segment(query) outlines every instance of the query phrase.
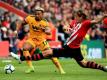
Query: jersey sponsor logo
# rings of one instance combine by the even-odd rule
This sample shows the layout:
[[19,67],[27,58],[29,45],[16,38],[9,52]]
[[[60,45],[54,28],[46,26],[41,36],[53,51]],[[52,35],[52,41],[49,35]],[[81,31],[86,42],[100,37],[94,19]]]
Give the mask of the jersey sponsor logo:
[[40,30],[40,28],[41,27],[37,26],[32,25],[32,27],[33,31],[37,31],[36,32]]
[[40,41],[36,38],[32,38],[33,41]]

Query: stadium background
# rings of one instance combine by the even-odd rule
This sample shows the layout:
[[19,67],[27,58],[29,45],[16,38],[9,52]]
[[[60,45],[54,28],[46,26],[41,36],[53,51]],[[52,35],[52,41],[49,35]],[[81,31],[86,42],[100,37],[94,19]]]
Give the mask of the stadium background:
[[[44,16],[50,23],[50,24],[52,31],[52,35],[47,37],[52,48],[60,48],[64,43],[68,36],[67,34],[63,32],[62,28],[63,26],[66,22],[70,22],[73,18],[73,17],[72,13],[77,10],[81,8],[88,17],[88,18],[93,19],[95,19],[97,15],[102,15],[103,13],[107,13],[107,1],[105,0],[1,0],[0,3],[0,57],[7,57],[9,56],[9,52],[13,52],[16,53],[17,49],[18,46],[18,49],[23,42],[25,38],[24,36],[27,34],[29,28],[27,27],[22,29],[18,35],[20,36],[18,38],[16,35],[16,29],[22,25],[20,24],[23,19],[23,18],[27,16],[27,14],[32,14],[36,6],[40,6],[44,8],[45,10]],[[88,32],[82,45],[81,46],[82,54],[83,52],[84,57],[89,58],[105,58],[107,55],[106,51],[107,45],[107,30],[101,22],[101,23],[94,25]],[[20,45],[19,44],[20,42]]]

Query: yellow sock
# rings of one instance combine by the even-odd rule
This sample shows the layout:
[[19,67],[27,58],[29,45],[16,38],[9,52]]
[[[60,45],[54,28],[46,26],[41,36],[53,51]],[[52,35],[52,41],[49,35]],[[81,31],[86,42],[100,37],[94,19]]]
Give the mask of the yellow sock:
[[55,57],[51,59],[52,61],[61,73],[64,74],[65,73],[60,63],[56,57]]
[[[32,68],[33,67],[32,62],[31,60],[26,60],[27,63],[30,68]],[[23,51],[24,56],[27,57],[27,56],[31,56],[29,52],[30,51]]]

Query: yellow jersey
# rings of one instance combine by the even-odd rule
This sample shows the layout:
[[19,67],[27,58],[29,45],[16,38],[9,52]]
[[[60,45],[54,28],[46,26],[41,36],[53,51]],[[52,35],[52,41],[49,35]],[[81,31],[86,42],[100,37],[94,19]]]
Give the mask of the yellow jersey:
[[37,21],[35,20],[35,16],[34,15],[30,15],[25,18],[26,23],[29,25],[29,29],[30,33],[29,31],[30,34],[28,38],[29,40],[29,38],[32,39],[32,40],[38,42],[36,43],[40,43],[46,40],[46,36],[47,34],[40,28],[42,27],[46,28],[44,27],[49,27],[49,26],[48,22],[44,19],[40,20],[42,21]]

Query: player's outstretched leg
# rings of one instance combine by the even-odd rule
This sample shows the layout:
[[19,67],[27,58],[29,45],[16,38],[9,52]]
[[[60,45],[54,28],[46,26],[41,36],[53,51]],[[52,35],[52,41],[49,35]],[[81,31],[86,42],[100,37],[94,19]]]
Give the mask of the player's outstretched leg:
[[103,66],[99,64],[96,64],[98,63],[91,61],[87,61],[83,60],[81,61],[77,61],[77,62],[81,67],[88,68],[96,69],[101,70],[105,72],[107,72],[107,66]]
[[[16,59],[20,61],[31,60],[37,61],[38,60],[44,59],[44,55],[43,57],[42,52],[41,53],[39,49],[39,52],[38,50],[35,52],[34,53],[32,56],[33,57],[28,56],[24,57],[26,56],[19,56],[16,54],[11,53],[11,56]],[[51,59],[51,55],[50,58],[48,56],[49,59],[53,60],[52,61],[58,69],[59,70],[61,74],[65,74],[66,73],[63,69],[61,65],[56,57],[52,58]],[[32,70],[28,70],[27,73],[30,73],[28,72]]]
[[[27,56],[26,57],[24,56],[20,56],[16,54],[12,53],[10,53],[11,56],[17,60],[21,61],[30,60],[36,61],[44,59],[45,57],[42,53],[33,54],[31,57]],[[51,57],[50,55],[49,57]],[[47,58],[48,57],[46,57],[46,58]]]
[[66,73],[63,69],[60,63],[56,57],[52,57],[51,59],[52,61],[58,69],[61,74],[65,74]]
[[[28,65],[28,69],[24,71],[26,72],[24,73],[30,74],[28,73],[34,72],[34,67],[32,63],[32,62],[31,58],[30,60],[26,60],[26,61]],[[29,57],[27,56],[31,57],[31,53],[30,55],[29,51],[25,50],[24,49],[23,54],[25,57]]]
[[31,60],[31,57],[26,55],[26,57],[24,56],[20,56],[16,54],[12,53],[9,54],[14,58],[19,61],[27,61],[28,64],[30,68],[24,72],[28,73],[33,72],[34,72],[34,68],[31,62],[32,58]]

